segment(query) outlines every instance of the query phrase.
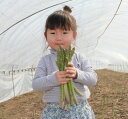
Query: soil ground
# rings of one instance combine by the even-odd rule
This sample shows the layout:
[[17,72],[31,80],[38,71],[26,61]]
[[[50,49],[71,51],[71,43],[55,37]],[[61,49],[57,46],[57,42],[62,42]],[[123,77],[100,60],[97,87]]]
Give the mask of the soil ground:
[[[91,96],[89,100],[89,102],[93,109],[96,117],[96,119],[128,119],[128,73],[124,73],[116,72],[104,69],[102,70],[96,70],[96,71],[98,75],[99,79],[96,86],[90,88],[91,92]],[[7,101],[0,103],[0,119],[39,119],[39,114],[40,116],[41,112],[45,106],[46,105],[41,102],[42,93],[29,92],[29,93],[21,95]]]

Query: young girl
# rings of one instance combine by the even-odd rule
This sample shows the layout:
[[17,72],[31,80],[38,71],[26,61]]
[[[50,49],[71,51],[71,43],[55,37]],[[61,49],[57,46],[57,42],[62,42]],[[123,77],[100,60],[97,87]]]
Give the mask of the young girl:
[[[43,56],[40,61],[37,67],[37,69],[35,73],[35,76],[32,83],[33,89],[36,91],[43,92],[44,94],[43,98],[43,102],[47,104],[47,105],[43,111],[41,118],[42,119],[95,119],[94,114],[87,100],[88,99],[90,95],[90,90],[89,92],[88,86],[92,86],[96,84],[97,80],[97,76],[90,65],[89,64],[86,58],[79,53],[76,53],[73,55],[72,62],[68,63],[68,67],[65,68],[65,71],[58,71],[58,68],[56,64],[56,57],[59,46],[61,46],[64,48],[68,48],[75,41],[77,33],[76,31],[77,29],[76,21],[73,16],[70,15],[71,11],[71,9],[67,6],[65,6],[63,12],[62,10],[58,11],[56,11],[50,15],[48,17],[46,21],[45,30],[44,34],[49,47],[51,48],[50,50],[50,54]],[[83,95],[84,96],[80,96],[76,95],[76,97],[78,101],[78,105],[75,105],[75,104],[71,106],[71,109],[65,110],[61,109],[59,105],[60,101],[60,85],[62,85],[68,82],[69,80],[73,80],[73,81],[75,85]],[[70,78],[64,78],[68,76],[70,76]]]

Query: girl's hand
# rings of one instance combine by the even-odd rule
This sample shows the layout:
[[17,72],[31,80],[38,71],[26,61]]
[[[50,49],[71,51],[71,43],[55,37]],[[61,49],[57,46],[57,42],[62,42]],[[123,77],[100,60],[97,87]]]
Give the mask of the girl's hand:
[[56,74],[56,78],[59,83],[60,84],[64,84],[68,82],[70,80],[72,80],[72,78],[67,78],[66,79],[67,75],[66,71],[57,71]]
[[65,68],[66,73],[67,71],[67,76],[74,79],[77,78],[77,71],[73,64],[74,63],[69,62],[68,65],[69,66]]

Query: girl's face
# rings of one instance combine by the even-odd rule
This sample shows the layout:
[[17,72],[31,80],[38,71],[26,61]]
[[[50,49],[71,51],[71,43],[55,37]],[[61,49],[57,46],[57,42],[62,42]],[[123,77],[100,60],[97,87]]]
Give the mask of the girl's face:
[[47,40],[49,46],[53,49],[58,50],[59,46],[62,46],[64,48],[68,48],[68,46],[70,46],[75,39],[76,37],[76,32],[75,32],[71,30],[63,30],[58,28],[53,30],[51,29],[47,29],[47,33],[46,31],[45,36]]

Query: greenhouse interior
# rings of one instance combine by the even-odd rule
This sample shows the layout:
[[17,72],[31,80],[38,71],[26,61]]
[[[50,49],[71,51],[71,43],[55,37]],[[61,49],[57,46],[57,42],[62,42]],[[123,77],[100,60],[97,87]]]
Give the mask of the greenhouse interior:
[[87,56],[92,66],[95,70],[100,69],[108,69],[119,72],[128,72],[128,0],[51,0],[53,1],[47,0],[0,0],[0,102],[3,102],[12,98],[19,95],[32,91],[32,81],[38,63],[41,57],[50,51],[46,47],[47,44],[44,35],[44,28],[45,22],[49,14],[50,14],[54,11],[61,10],[66,4],[72,8],[72,14],[75,18],[77,22],[77,29],[76,50]]

